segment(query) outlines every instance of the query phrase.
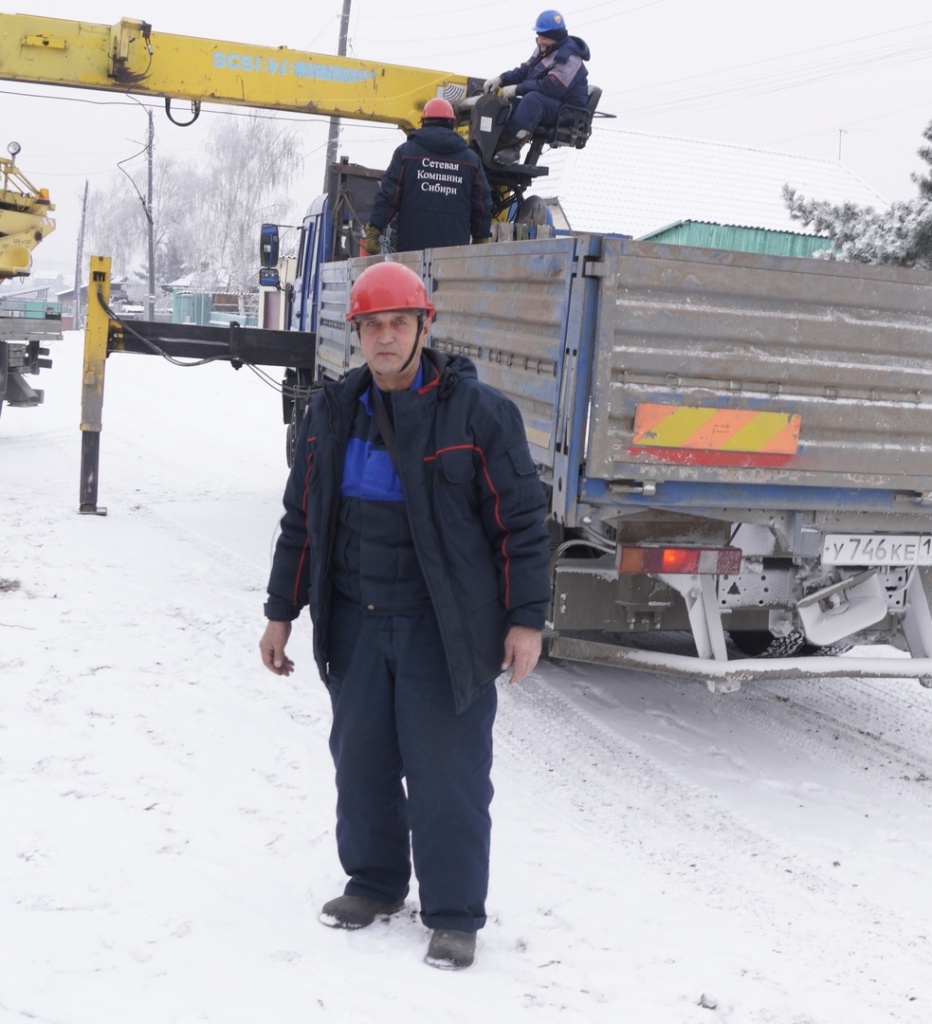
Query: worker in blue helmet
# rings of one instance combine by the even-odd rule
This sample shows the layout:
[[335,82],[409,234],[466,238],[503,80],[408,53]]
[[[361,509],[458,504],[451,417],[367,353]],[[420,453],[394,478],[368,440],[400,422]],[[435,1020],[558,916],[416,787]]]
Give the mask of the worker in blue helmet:
[[539,125],[555,126],[559,107],[564,103],[585,107],[588,99],[588,74],[585,62],[591,57],[588,45],[579,37],[569,35],[563,16],[557,10],[544,10],[538,17],[533,27],[536,38],[535,50],[526,62],[485,82],[483,88],[485,94],[499,89],[501,97],[512,102],[512,110],[501,139],[501,148],[495,155],[496,162],[504,164],[517,163],[521,147]]

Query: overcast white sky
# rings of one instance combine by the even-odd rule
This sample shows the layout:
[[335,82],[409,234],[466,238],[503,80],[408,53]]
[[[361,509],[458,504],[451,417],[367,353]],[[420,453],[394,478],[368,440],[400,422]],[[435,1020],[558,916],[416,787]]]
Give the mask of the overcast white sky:
[[[921,166],[916,154],[925,125],[932,119],[932,11],[918,0],[891,0],[869,15],[853,0],[786,0],[767,8],[736,0],[607,0],[562,6],[570,31],[586,39],[592,51],[590,79],[604,88],[602,108],[618,119],[598,122],[596,131],[630,130],[787,151],[841,162],[888,199],[909,198],[916,192],[909,174]],[[36,252],[37,269],[72,271],[83,181],[98,189],[111,181],[117,162],[139,153],[146,134],[146,113],[135,100],[114,94],[51,89],[0,81],[4,144],[14,137],[24,147],[19,163],[35,185],[48,187],[57,206],[58,229]],[[486,78],[526,59],[533,45],[531,26],[542,5],[454,0],[425,6],[421,0],[352,0],[350,55],[376,62],[415,65]],[[231,0],[218,7],[174,0],[152,0],[135,8],[124,0],[18,0],[12,9],[40,15],[111,24],[126,16],[148,21],[159,31],[328,53],[336,53],[342,0],[311,5],[305,0],[283,0],[267,5]],[[344,129],[340,152],[356,162],[382,167],[402,137],[398,129],[360,123]],[[199,154],[210,118],[229,115],[205,110],[198,125],[185,129],[170,124],[157,106],[156,144],[183,159]],[[327,122],[303,117],[308,161],[297,204],[301,210],[321,190]]]

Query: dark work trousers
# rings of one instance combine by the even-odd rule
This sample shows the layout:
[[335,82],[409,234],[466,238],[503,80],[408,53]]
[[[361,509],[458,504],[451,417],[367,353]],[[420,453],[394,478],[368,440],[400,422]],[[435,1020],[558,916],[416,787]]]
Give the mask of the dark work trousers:
[[337,800],[336,838],[341,865],[350,877],[345,893],[389,903],[401,902],[408,893],[412,857],[419,888],[422,922],[431,929],[477,930],[484,925],[489,870],[492,734],[498,698],[493,684],[464,712],[457,716],[439,630],[432,608],[409,615],[371,614],[340,597],[334,603],[330,633],[329,690],[334,711],[330,746],[336,770]]
[[517,98],[513,111],[506,124],[505,130],[512,136],[516,135],[519,131],[533,132],[538,125],[552,126],[556,125],[558,112],[562,101],[558,98],[546,95],[538,91],[533,91]]

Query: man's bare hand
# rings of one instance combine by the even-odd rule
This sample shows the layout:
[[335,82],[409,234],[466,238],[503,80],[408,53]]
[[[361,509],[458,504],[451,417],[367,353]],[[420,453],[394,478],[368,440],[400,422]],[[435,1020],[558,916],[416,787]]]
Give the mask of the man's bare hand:
[[263,664],[271,671],[277,675],[282,676],[289,676],[294,668],[294,662],[285,655],[285,648],[291,633],[291,622],[270,620],[260,640],[259,645]]
[[518,683],[534,669],[539,659],[542,648],[542,636],[541,631],[526,627],[516,625],[511,627],[506,635],[504,649],[505,654],[502,666],[502,671],[513,668],[509,682],[513,684]]

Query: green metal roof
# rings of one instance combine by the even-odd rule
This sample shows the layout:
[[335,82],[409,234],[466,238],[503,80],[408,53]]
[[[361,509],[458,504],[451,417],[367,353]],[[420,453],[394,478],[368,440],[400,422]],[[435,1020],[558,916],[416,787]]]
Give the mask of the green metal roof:
[[673,244],[783,256],[810,257],[816,252],[831,247],[831,241],[825,238],[797,233],[688,220],[677,222],[657,231],[641,236],[641,240]]

